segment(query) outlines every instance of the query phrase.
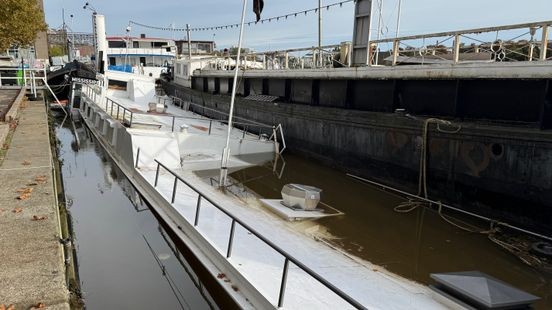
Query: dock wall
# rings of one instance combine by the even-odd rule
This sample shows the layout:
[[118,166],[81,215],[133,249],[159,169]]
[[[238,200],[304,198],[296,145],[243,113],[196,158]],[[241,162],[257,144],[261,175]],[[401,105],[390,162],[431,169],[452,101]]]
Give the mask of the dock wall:
[[[521,126],[500,125],[478,122],[457,118],[453,127],[443,127],[439,131],[434,125],[430,126],[428,144],[428,184],[430,197],[448,202],[482,214],[519,224],[549,230],[552,225],[552,164],[552,132],[538,129],[541,123],[536,120],[542,116],[543,102],[538,103],[538,98],[545,98],[544,88],[536,95],[530,95],[536,87],[548,85],[549,81],[523,81],[514,88],[525,93],[533,103],[525,106],[527,113],[518,117],[533,121]],[[424,117],[409,118],[402,114],[391,113],[393,89],[397,83],[392,81],[374,81],[373,85],[356,89],[364,94],[389,92],[389,104],[370,104],[369,100],[362,101],[374,111],[351,109],[346,100],[341,100],[343,89],[350,90],[344,86],[352,82],[336,80],[318,81],[304,81],[293,83],[277,80],[266,82],[251,81],[243,84],[247,87],[263,84],[263,92],[284,93],[291,96],[292,101],[271,103],[237,98],[235,114],[239,116],[265,123],[283,124],[288,150],[311,157],[348,172],[396,186],[414,193],[418,191],[418,178]],[[164,86],[167,93],[206,107],[227,112],[230,98],[227,94],[218,94],[183,87],[165,82]],[[414,103],[423,96],[415,85],[427,83],[426,91],[432,88],[428,82],[417,81],[412,85],[407,85],[411,95],[402,98],[402,102],[407,106],[408,101]],[[435,100],[427,102],[427,109],[440,109],[444,111],[454,107],[449,100]],[[442,93],[456,88],[448,81],[439,81],[435,87],[436,99]],[[307,99],[314,90],[319,93],[318,104],[307,104]],[[196,112],[211,116],[212,112],[195,107]],[[480,107],[473,111],[492,111],[491,107]],[[509,107],[499,108],[503,115],[508,114]],[[509,104],[515,105],[515,100],[509,100]],[[364,81],[351,81],[355,83],[368,83]],[[434,112],[438,115],[447,114]]]

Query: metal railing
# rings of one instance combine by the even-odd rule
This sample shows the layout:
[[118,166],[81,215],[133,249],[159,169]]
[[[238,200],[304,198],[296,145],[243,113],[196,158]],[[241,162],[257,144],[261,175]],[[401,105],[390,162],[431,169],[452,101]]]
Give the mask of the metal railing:
[[333,67],[336,62],[341,63],[341,65],[347,67],[351,65],[350,46],[346,53],[341,56],[341,45],[328,45],[320,47],[311,47],[280,50],[261,52],[251,52],[242,54],[237,62],[237,55],[226,55],[206,57],[191,60],[195,63],[199,63],[199,67],[203,69],[226,70],[232,70],[237,64],[245,69],[276,70],[309,69]]
[[[234,115],[233,118],[238,121],[233,121],[233,125],[239,127],[242,131],[242,139],[246,138],[248,134],[256,135],[260,141],[265,136],[269,141],[272,140],[276,143],[279,135],[282,143],[282,148],[277,148],[278,153],[282,154],[287,147],[285,139],[283,127],[281,124],[275,125],[270,125],[248,119]],[[223,124],[228,125],[228,113],[200,105],[189,100],[187,101],[175,96],[170,96],[167,98],[158,97],[158,103],[162,102],[165,106],[168,101],[180,108],[186,111],[196,112],[190,109],[193,106],[200,110],[203,110],[203,114],[207,111],[211,112],[218,116],[213,119],[211,114],[207,119],[209,122],[209,130],[208,128],[209,136],[211,133],[213,121]],[[269,130],[268,134],[265,134],[265,130]],[[199,120],[206,120],[202,118]]]
[[101,108],[113,118],[119,121],[125,126],[132,127],[135,112],[127,108],[111,99],[105,96],[102,104],[102,96],[100,86],[96,85],[92,85],[82,84],[82,88],[81,93],[86,95],[88,99]]
[[[151,114],[144,112],[136,112],[129,109],[118,103],[111,98],[105,97],[102,103],[100,86],[94,85],[87,85],[83,84],[82,91],[88,98],[114,119],[120,121],[126,127],[131,128],[135,125],[151,126],[156,127],[160,130],[164,128],[170,129],[170,133],[176,131],[177,120],[185,120],[205,123],[205,125],[209,127],[197,128],[201,126],[195,126],[196,129],[203,130],[209,135],[213,135],[213,129],[215,124],[228,125],[228,119],[218,119],[199,117],[178,116],[174,115]],[[280,154],[285,150],[286,146],[282,125],[272,126],[238,117],[234,117],[237,121],[233,121],[233,125],[239,127],[242,132],[241,139],[258,140],[265,138],[269,141],[273,139],[275,144],[278,139],[278,132],[282,142],[283,148],[276,150]],[[157,97],[157,102],[166,105],[169,100],[180,108],[184,109],[184,101],[176,97],[166,98]],[[168,119],[167,123],[144,122],[143,117],[151,118],[153,122],[156,119]],[[213,109],[209,109],[215,112],[224,113]],[[194,125],[186,126],[186,128],[190,127],[194,127]]]
[[[157,164],[154,185],[157,188],[159,177],[160,167],[174,176],[173,188],[170,201],[173,205],[176,200],[176,195],[179,181],[198,194],[193,225],[197,227],[200,220],[200,213],[203,199],[208,202],[232,220],[228,240],[226,252],[226,259],[230,259],[232,254],[236,224],[240,225],[243,228],[277,252],[285,259],[282,271],[282,275],[277,303],[279,307],[283,307],[286,290],[288,272],[290,263],[294,264],[311,277],[316,280],[355,308],[360,309],[368,309],[360,303],[324,278],[277,245],[265,237],[253,228],[219,205],[207,196],[207,195],[185,180],[176,173],[156,159],[154,160]],[[138,162],[139,150],[137,154],[136,167],[138,166]]]
[[[24,88],[30,90],[31,94],[36,97],[38,94],[37,90],[48,90],[53,97],[55,101],[54,105],[64,108],[63,104],[60,101],[52,88],[56,89],[62,87],[70,86],[70,84],[54,85],[50,86],[47,81],[47,73],[46,68],[28,68],[15,67],[11,68],[0,68],[0,87],[7,88]],[[4,82],[6,80],[10,81],[7,86]],[[67,115],[65,109],[61,110]],[[13,74],[5,74],[9,72],[13,72]],[[22,72],[20,76],[18,76],[18,72]]]
[[[134,115],[136,113],[107,97],[106,96],[105,100],[105,110],[109,115],[117,120],[120,120],[125,126],[132,127]],[[128,116],[128,122],[127,119],[127,114]]]
[[[136,55],[159,56],[176,57],[176,51],[175,47],[170,47],[169,46],[162,48],[131,48],[133,47],[125,48],[107,48],[107,55],[112,57],[117,56],[121,56],[130,55],[128,56]],[[166,48],[170,48],[169,52]]]
[[[552,57],[552,45],[549,40],[550,29],[552,21],[537,22],[443,32],[371,40],[367,43],[368,51],[365,64],[369,66],[395,66],[402,63],[415,64],[455,64],[479,62],[519,62],[550,61]],[[249,69],[279,70],[327,68],[337,66],[351,66],[351,52],[352,48],[350,44],[324,46],[320,48],[316,47],[249,53],[244,54],[238,62],[240,66]],[[221,70],[229,70],[236,65],[236,56],[209,57],[200,60],[202,69]]]
[[[539,22],[509,25],[453,31],[407,36],[396,38],[387,38],[368,42],[368,54],[367,65],[389,64],[393,66],[404,62],[413,63],[451,63],[456,64],[464,62],[482,61],[493,62],[536,61],[546,61],[551,59],[549,39],[549,29],[552,25],[552,21]],[[387,44],[388,52],[380,51],[380,45]],[[379,55],[384,53],[389,56],[384,63]]]

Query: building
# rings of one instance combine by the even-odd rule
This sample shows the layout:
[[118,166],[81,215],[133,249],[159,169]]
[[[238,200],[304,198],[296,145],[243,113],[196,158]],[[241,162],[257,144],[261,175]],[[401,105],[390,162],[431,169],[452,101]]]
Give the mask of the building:
[[107,37],[108,45],[107,53],[109,69],[118,71],[135,72],[139,69],[140,73],[157,77],[167,65],[171,65],[176,57],[176,48],[175,43],[172,39],[154,38],[147,38],[143,33],[140,37],[118,36]]
[[[34,44],[35,50],[35,55],[36,59],[42,59],[46,60],[49,58],[48,49],[48,43],[47,34],[46,31],[38,33],[38,34]],[[44,11],[43,0],[37,0],[39,9],[42,11],[42,17],[45,18],[44,15]]]
[[[214,53],[216,45],[214,41],[191,41],[191,45],[192,55],[210,55]],[[188,40],[176,40],[176,44],[178,55],[188,55]]]

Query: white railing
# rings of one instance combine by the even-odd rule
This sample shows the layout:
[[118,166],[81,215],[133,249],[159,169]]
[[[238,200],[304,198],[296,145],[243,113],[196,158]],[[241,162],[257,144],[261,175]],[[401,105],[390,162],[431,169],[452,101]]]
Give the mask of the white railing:
[[107,56],[120,55],[136,55],[157,56],[161,56],[176,57],[176,51],[171,48],[168,52],[166,48],[107,48]]

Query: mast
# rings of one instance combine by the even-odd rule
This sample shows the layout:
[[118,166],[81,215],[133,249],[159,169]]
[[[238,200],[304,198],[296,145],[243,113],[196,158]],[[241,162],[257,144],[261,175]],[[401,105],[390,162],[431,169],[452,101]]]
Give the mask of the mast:
[[228,123],[228,129],[226,141],[226,145],[223,151],[222,158],[219,183],[219,188],[224,188],[227,183],[228,167],[227,167],[230,154],[230,141],[231,133],[233,125],[233,117],[235,100],[238,80],[240,58],[241,54],[242,43],[247,3],[248,0],[243,0],[243,6],[239,38],[238,43],[238,47],[236,63],[233,81],[229,116]]

